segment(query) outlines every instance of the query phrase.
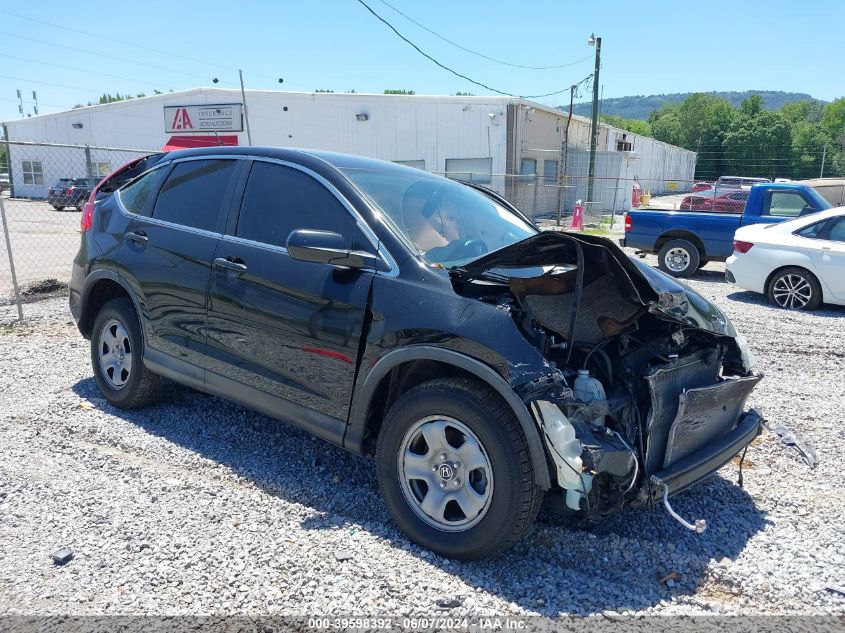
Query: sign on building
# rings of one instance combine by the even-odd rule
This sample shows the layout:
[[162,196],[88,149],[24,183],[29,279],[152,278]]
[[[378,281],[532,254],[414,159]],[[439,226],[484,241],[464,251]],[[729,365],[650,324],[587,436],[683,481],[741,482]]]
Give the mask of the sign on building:
[[164,106],[165,133],[171,133],[178,132],[243,131],[242,104],[236,103],[234,104],[221,104],[170,106]]

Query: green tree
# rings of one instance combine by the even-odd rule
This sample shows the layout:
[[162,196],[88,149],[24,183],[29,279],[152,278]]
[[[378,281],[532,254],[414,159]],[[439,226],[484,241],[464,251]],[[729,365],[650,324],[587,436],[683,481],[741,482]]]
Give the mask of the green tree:
[[463,92],[457,91],[454,96],[475,96],[475,94],[473,93],[467,92]]
[[781,114],[787,121],[792,126],[802,122],[817,123],[821,121],[824,103],[816,101],[797,101],[784,104],[780,110]]
[[651,125],[646,121],[634,119],[628,119],[618,115],[602,115],[601,120],[606,123],[620,129],[626,130],[636,134],[649,137],[653,136]]
[[415,90],[396,89],[385,89],[383,94],[398,95],[415,95]]
[[792,137],[791,156],[791,177],[797,179],[814,178],[819,177],[823,155],[829,171],[831,158],[825,157],[827,146],[831,145],[829,137],[826,132],[819,124],[806,121],[799,121],[791,126]]
[[821,119],[821,124],[834,141],[840,142],[845,134],[845,97],[835,99],[832,103],[825,105]]
[[723,143],[724,163],[731,172],[741,175],[768,177],[789,176],[792,172],[792,131],[788,122],[780,112],[762,111],[762,100],[753,96],[743,101],[738,113],[725,135]]
[[680,146],[698,153],[696,172],[696,178],[714,179],[723,174],[724,167],[723,144],[724,138],[736,115],[736,111],[726,99],[703,93],[695,93],[681,103],[666,106],[654,112],[649,119],[654,136],[659,140]]
[[334,93],[334,90],[328,89],[317,89],[316,88],[315,93]]
[[648,121],[655,138],[661,141],[675,145],[683,145],[685,141],[685,136],[681,119],[680,110],[679,106],[674,105],[672,106],[666,106],[653,112]]
[[743,100],[739,108],[740,114],[751,117],[755,116],[763,110],[763,100],[761,96],[756,94],[750,96]]

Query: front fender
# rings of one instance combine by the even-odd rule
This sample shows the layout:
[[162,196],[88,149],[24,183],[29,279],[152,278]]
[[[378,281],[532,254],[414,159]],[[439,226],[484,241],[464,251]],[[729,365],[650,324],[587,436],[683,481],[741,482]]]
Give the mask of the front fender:
[[504,378],[490,367],[476,359],[452,350],[426,345],[410,345],[387,353],[379,359],[364,378],[358,381],[354,392],[349,421],[344,438],[344,447],[359,454],[363,452],[363,443],[371,401],[382,379],[393,369],[404,363],[419,360],[430,360],[454,366],[472,374],[496,391],[511,408],[516,416],[527,440],[535,473],[536,480],[543,489],[550,489],[551,483],[546,456],[536,423],[527,407]]

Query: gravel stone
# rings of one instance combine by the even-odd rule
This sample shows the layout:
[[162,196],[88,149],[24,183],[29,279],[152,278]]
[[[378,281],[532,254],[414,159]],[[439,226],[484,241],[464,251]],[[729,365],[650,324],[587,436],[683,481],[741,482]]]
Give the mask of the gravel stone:
[[335,553],[335,559],[339,561],[345,561],[350,560],[354,558],[354,553],[349,550],[337,550]]
[[52,559],[55,565],[59,566],[64,565],[71,561],[73,558],[73,552],[69,549],[62,549],[58,550],[52,554]]
[[[672,500],[674,508],[687,519],[706,518],[709,528],[701,536],[685,530],[662,511],[624,511],[593,527],[543,515],[524,540],[497,559],[472,563],[445,560],[410,543],[393,524],[380,498],[372,460],[359,458],[292,427],[225,401],[178,386],[169,386],[161,403],[146,410],[120,411],[103,401],[92,378],[87,342],[82,340],[68,312],[66,298],[25,304],[26,323],[16,324],[14,306],[0,306],[0,576],[0,614],[107,614],[430,615],[438,600],[464,599],[449,612],[475,618],[494,615],[595,616],[611,612],[637,616],[659,614],[845,614],[845,598],[840,591],[845,567],[842,410],[845,394],[845,309],[829,307],[807,314],[773,309],[761,296],[737,290],[723,281],[723,264],[710,263],[688,283],[723,309],[747,339],[765,376],[748,401],[770,421],[800,431],[818,453],[818,467],[811,471],[797,452],[766,432],[749,447],[744,466],[745,488],[737,487],[737,461]],[[44,553],[66,548],[75,552],[73,564],[58,568]],[[674,586],[657,582],[675,571]],[[335,555],[345,551],[355,554],[340,564]]]

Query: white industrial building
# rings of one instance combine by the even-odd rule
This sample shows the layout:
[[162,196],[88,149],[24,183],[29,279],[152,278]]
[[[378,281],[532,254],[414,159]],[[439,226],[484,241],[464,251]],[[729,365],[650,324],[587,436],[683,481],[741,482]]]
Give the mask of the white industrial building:
[[[344,93],[305,93],[247,90],[244,98],[239,90],[198,88],[5,122],[4,131],[9,147],[13,195],[24,197],[45,197],[50,186],[59,179],[105,174],[138,153],[162,148],[210,144],[266,145],[339,151],[405,163],[426,170],[489,185],[516,203],[521,209],[536,215],[570,208],[576,198],[586,199],[590,120],[572,115],[567,132],[567,113],[519,98],[505,97],[392,95]],[[599,210],[621,210],[630,206],[633,176],[654,193],[688,189],[694,176],[696,153],[602,124],[599,131],[594,201]]]

